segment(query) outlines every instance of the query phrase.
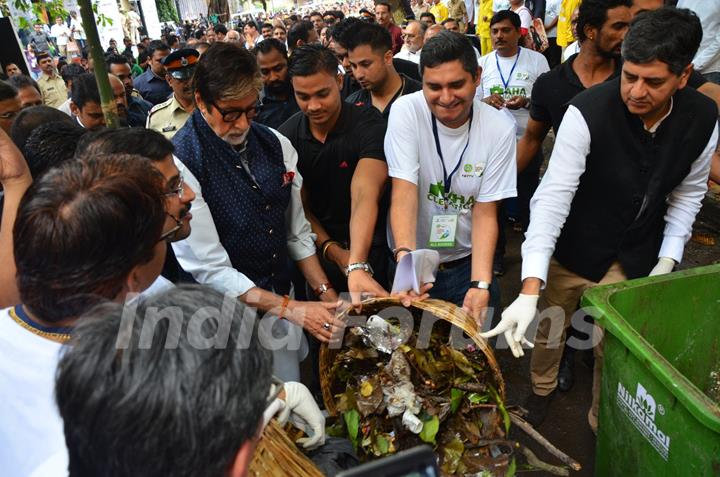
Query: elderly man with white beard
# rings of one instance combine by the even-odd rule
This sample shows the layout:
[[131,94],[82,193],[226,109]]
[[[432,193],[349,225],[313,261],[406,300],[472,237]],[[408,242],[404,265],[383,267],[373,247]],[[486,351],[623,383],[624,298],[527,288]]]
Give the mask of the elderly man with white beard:
[[[179,168],[185,182],[197,193],[192,213],[198,229],[187,239],[173,245],[179,264],[199,282],[225,292],[267,314],[265,327],[272,327],[272,337],[282,336],[283,343],[273,342],[275,375],[286,381],[299,381],[299,362],[304,356],[306,347],[301,326],[320,341],[327,342],[339,323],[334,316],[337,297],[319,262],[310,225],[305,216],[300,195],[302,180],[297,171],[297,153],[288,140],[276,131],[255,122],[259,93],[263,85],[257,61],[252,53],[232,44],[215,42],[198,61],[193,79],[196,109],[173,139]],[[292,298],[288,260],[293,260],[321,301],[300,303]]]

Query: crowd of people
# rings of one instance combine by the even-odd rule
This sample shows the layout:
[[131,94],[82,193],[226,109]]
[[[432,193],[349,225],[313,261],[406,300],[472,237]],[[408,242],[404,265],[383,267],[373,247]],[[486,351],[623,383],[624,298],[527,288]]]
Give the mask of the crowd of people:
[[[720,8],[697,0],[681,0],[676,8],[659,0],[493,1],[342,2],[325,11],[287,12],[229,26],[204,17],[158,39],[109,46],[103,59],[83,56],[62,66],[37,36],[31,42],[41,72],[36,81],[15,65],[4,65],[8,80],[0,82],[0,180],[2,187],[0,298],[0,458],[8,475],[245,475],[264,425],[275,414],[307,434],[298,444],[310,450],[325,444],[324,418],[317,403],[317,347],[343,335],[342,310],[372,297],[398,296],[403,306],[430,297],[456,304],[478,322],[487,340],[499,334],[516,358],[532,349],[528,421],[541,424],[557,391],[572,388],[572,347],[564,345],[581,295],[592,286],[671,272],[680,261],[710,181],[720,181],[718,122],[720,52],[711,57],[711,32],[720,22]],[[504,233],[509,219],[524,233],[521,294],[501,313],[499,276],[503,274]],[[392,289],[397,263],[423,248],[437,251],[440,261],[433,280],[415,289]],[[105,61],[121,128],[108,129],[94,71],[94,61]],[[603,345],[598,334],[594,337],[593,403],[589,403],[588,424],[596,432]],[[541,145],[550,133],[555,138],[551,157],[544,158]],[[549,40],[543,49],[531,38],[542,25]],[[310,358],[315,375],[301,374],[300,362]],[[535,336],[526,332],[541,311]],[[575,39],[578,52],[561,61]]]

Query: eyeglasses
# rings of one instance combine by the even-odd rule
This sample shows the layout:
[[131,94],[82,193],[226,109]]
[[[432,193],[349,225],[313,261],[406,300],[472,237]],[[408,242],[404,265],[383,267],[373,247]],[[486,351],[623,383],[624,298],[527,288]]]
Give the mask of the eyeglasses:
[[222,116],[223,121],[229,123],[237,121],[242,115],[245,115],[248,121],[253,119],[257,114],[258,104],[246,109],[240,109],[224,110],[217,106],[213,101],[209,103],[218,110]]
[[182,199],[184,191],[184,179],[181,174],[179,177],[177,186],[164,193],[163,197],[169,198],[175,195]]

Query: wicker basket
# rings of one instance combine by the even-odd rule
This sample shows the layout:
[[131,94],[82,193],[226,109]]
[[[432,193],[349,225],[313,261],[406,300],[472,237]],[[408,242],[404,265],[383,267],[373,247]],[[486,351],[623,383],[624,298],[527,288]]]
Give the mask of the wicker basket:
[[263,435],[257,446],[248,474],[255,477],[284,477],[290,475],[300,477],[324,477],[312,461],[299,451],[296,445],[287,434],[275,420],[271,420],[264,430]]
[[[486,340],[480,337],[475,320],[457,306],[441,300],[428,299],[428,300],[413,302],[410,309],[426,311],[445,321],[462,329],[473,341],[486,358],[495,382],[495,386],[501,399],[505,400],[505,388],[503,379],[492,349],[488,345]],[[331,390],[332,378],[328,372],[331,368],[339,349],[330,349],[326,344],[321,347],[319,358],[320,382],[325,406],[329,414],[334,417],[337,413],[334,397]],[[369,316],[391,306],[402,306],[399,298],[374,298],[363,303],[362,314]],[[351,307],[341,315],[341,320],[353,314]]]

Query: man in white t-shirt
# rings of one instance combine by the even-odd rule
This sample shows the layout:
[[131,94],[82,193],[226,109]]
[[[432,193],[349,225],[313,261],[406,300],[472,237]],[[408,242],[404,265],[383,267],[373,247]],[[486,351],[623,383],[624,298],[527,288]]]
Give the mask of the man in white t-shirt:
[[[490,20],[490,33],[494,51],[482,57],[479,64],[482,72],[478,96],[485,102],[506,113],[511,114],[516,122],[518,140],[524,133],[528,122],[530,101],[533,85],[538,77],[549,70],[548,62],[543,55],[535,51],[517,46],[522,32],[520,15],[510,10],[503,10],[495,14]],[[501,214],[500,224],[504,223],[506,217],[512,217],[518,229],[526,227],[529,222],[529,202],[539,184],[539,173],[543,158],[541,150],[526,169],[517,175],[517,199],[507,201]],[[503,262],[505,237],[501,229],[495,260],[495,274],[503,274],[504,266]]]
[[71,32],[67,25],[63,21],[62,17],[58,16],[55,20],[55,25],[52,26],[50,35],[55,39],[56,44],[58,47],[58,52],[60,56],[67,56],[67,44],[68,44]]
[[[480,79],[480,72],[470,40],[457,33],[444,30],[428,41],[423,48],[420,65],[423,76],[423,90],[397,99],[391,112],[385,142],[385,150],[392,182],[392,197],[390,211],[390,241],[397,261],[412,250],[432,248],[440,253],[440,267],[430,295],[460,305],[478,321],[483,320],[483,313],[489,303],[493,256],[498,233],[496,216],[498,200],[515,196],[515,128],[511,118],[474,98]],[[410,293],[402,299],[408,305]]]
[[14,253],[21,304],[0,311],[0,459],[5,477],[25,476],[51,456],[65,449],[63,426],[54,400],[54,378],[60,352],[78,318],[98,302],[105,300],[123,301],[128,293],[144,291],[158,276],[165,258],[165,239],[173,229],[166,230],[165,189],[162,177],[149,162],[137,156],[107,155],[90,159],[69,161],[37,179],[23,199],[14,224]]
[[495,14],[490,21],[491,36],[494,51],[482,57],[479,64],[482,72],[480,86],[476,92],[484,101],[498,109],[504,109],[510,112],[517,122],[517,138],[521,137],[525,130],[529,116],[529,107],[533,84],[538,77],[549,70],[548,62],[542,54],[517,46],[521,35],[520,16],[508,9]]

